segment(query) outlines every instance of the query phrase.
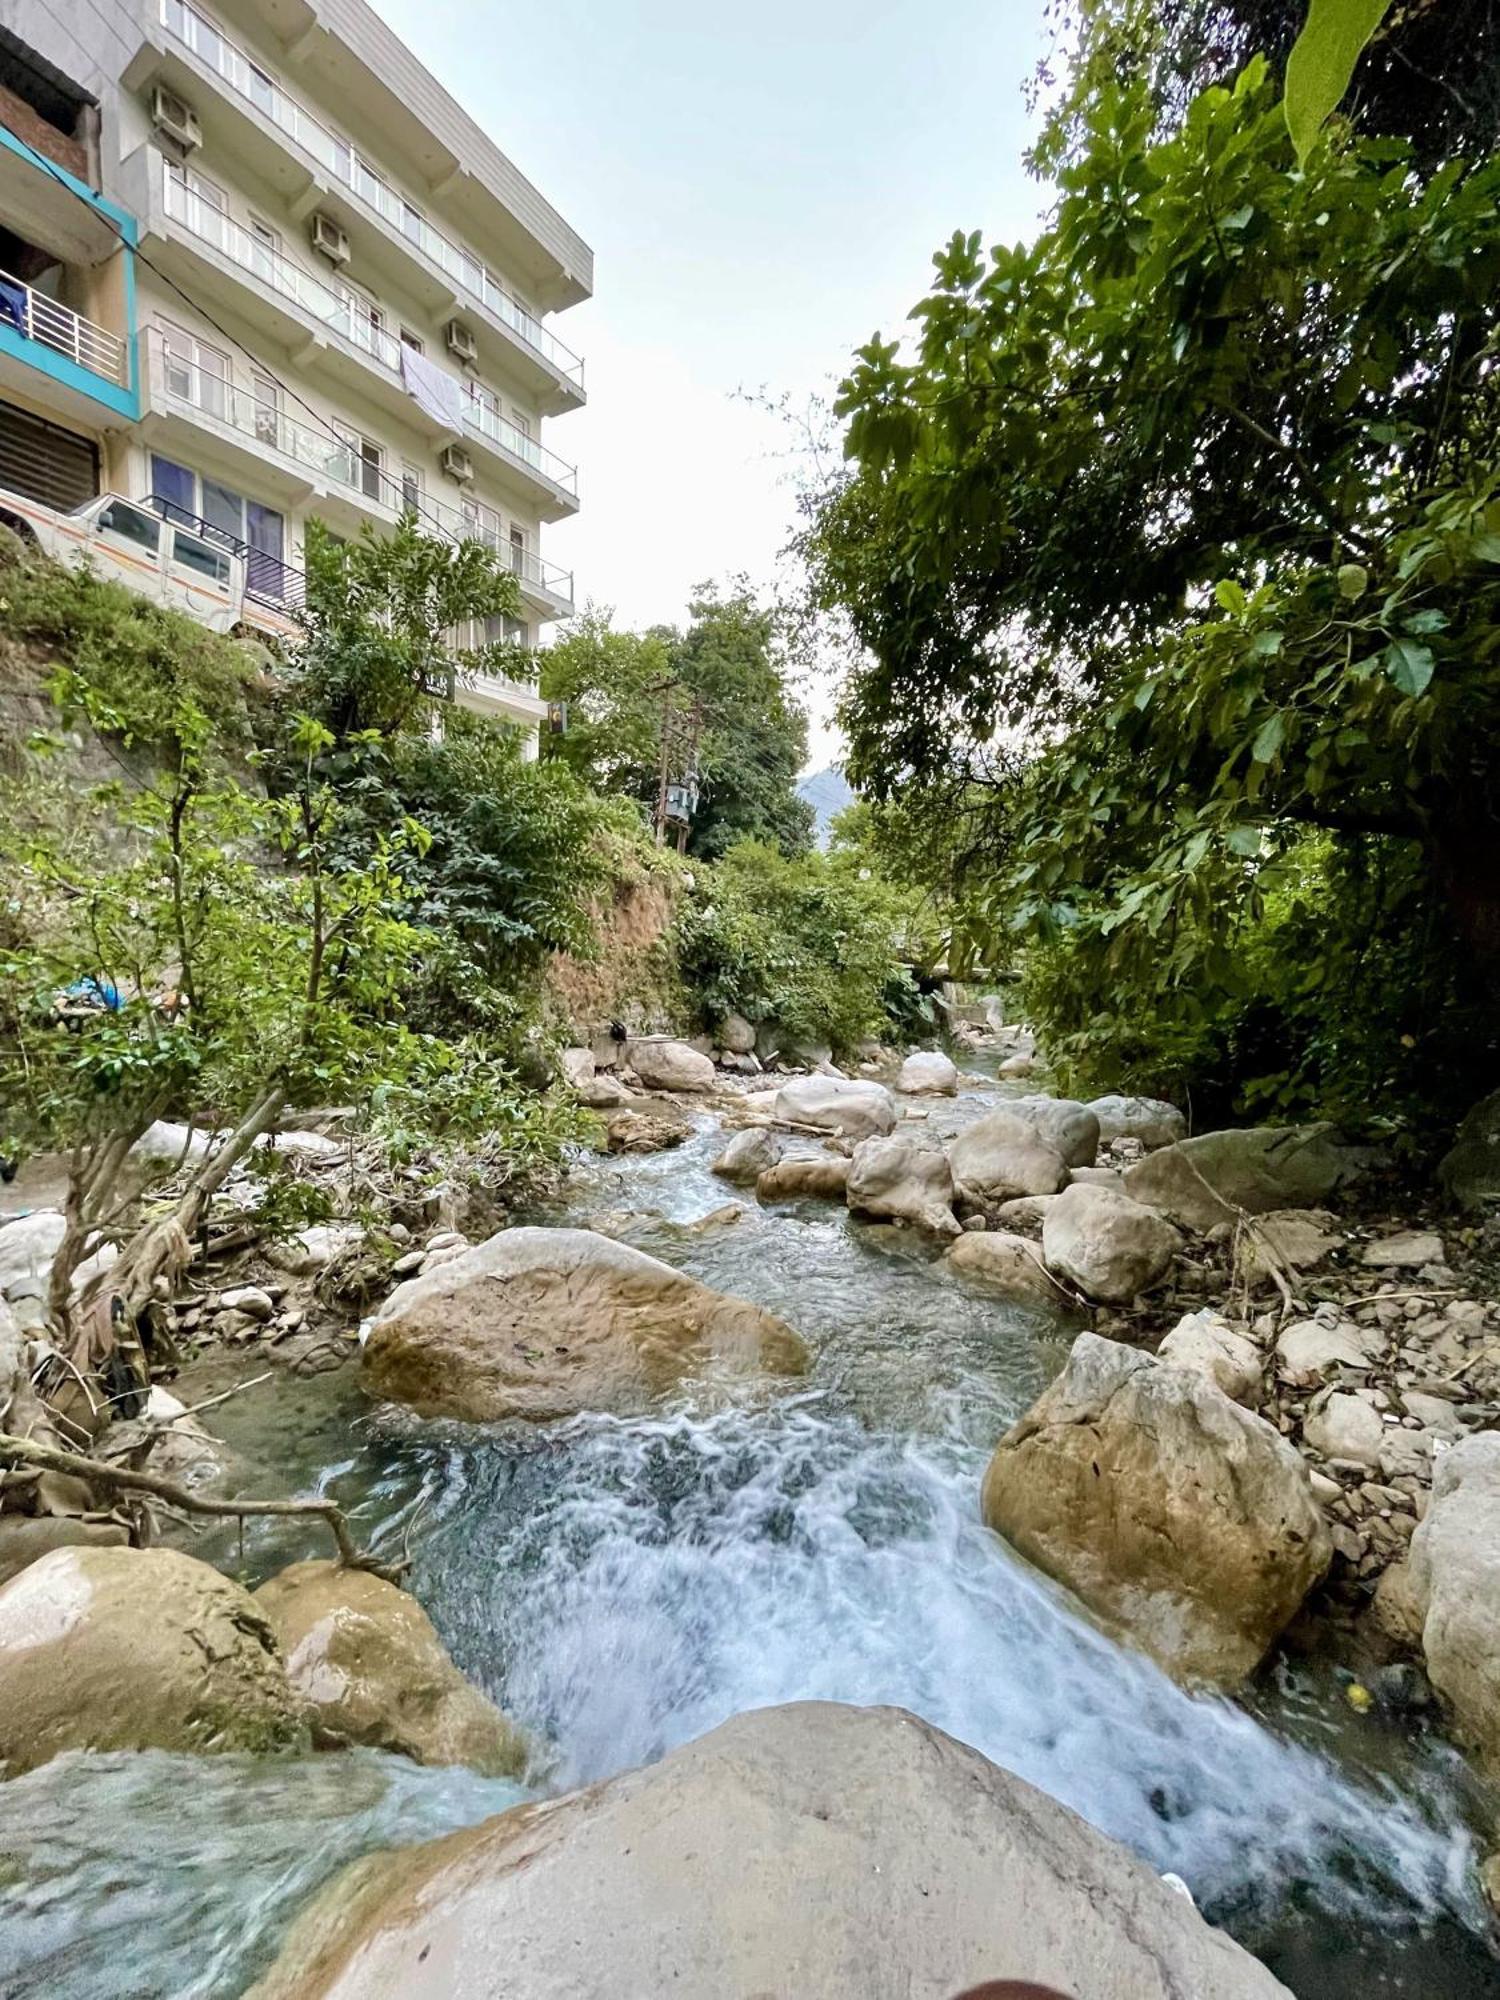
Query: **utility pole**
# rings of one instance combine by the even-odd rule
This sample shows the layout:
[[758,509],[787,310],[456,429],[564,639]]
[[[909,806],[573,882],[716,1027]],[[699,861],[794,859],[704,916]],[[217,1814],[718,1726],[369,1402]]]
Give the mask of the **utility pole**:
[[654,817],[654,835],[657,846],[665,844],[668,826],[675,826],[677,852],[683,855],[699,798],[698,756],[706,714],[701,695],[695,693],[686,712],[672,698],[685,684],[671,677],[647,691],[661,695],[657,795]]

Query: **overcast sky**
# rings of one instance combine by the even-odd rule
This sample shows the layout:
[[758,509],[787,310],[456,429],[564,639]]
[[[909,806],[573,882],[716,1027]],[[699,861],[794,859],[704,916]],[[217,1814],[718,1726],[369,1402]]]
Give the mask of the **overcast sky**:
[[[793,521],[779,426],[735,398],[741,388],[804,400],[839,376],[852,349],[877,329],[890,334],[926,289],[932,252],[958,227],[1009,241],[1031,233],[1042,197],[1019,163],[1030,128],[1021,90],[1043,47],[1042,0],[774,0],[729,9],[710,0],[550,0],[525,7],[482,0],[374,0],[387,19],[595,250],[595,298],[551,322],[587,363],[588,407],[545,426],[547,444],[580,469],[580,517],[543,532],[543,553],[575,569],[578,598],[614,607],[622,626],[678,621],[697,582],[742,571],[767,581]],[[817,727],[813,763],[823,762],[830,742]],[[819,725],[828,699],[813,691]]]

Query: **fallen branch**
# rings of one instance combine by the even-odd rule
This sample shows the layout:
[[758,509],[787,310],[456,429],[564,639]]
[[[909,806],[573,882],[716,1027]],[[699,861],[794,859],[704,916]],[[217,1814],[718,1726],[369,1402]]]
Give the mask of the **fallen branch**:
[[0,1458],[66,1474],[126,1492],[141,1492],[191,1514],[222,1518],[270,1517],[283,1518],[305,1516],[323,1519],[333,1537],[343,1566],[366,1571],[398,1584],[403,1566],[384,1564],[355,1543],[346,1517],[334,1501],[322,1498],[278,1500],[210,1499],[171,1480],[44,1445],[7,1433],[0,1433]]
[[1345,1308],[1380,1303],[1401,1303],[1412,1299],[1435,1298],[1450,1298],[1464,1296],[1459,1288],[1452,1287],[1441,1289],[1414,1289],[1397,1292],[1384,1291],[1336,1301]]

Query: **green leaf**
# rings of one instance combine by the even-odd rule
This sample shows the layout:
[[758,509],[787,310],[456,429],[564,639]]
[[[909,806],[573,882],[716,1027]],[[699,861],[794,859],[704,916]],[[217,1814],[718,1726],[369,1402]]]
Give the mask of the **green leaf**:
[[1479,559],[1492,563],[1500,563],[1500,534],[1484,533],[1474,537],[1471,544],[1474,553]]
[[1421,695],[1431,681],[1434,669],[1434,656],[1431,649],[1411,639],[1397,637],[1390,642],[1383,656],[1388,677],[1402,693],[1414,698]]
[[1285,739],[1285,723],[1281,711],[1276,711],[1266,719],[1257,733],[1252,746],[1252,758],[1257,763],[1268,764],[1279,749]]
[[1246,608],[1247,599],[1243,590],[1239,584],[1230,579],[1222,579],[1215,585],[1214,594],[1217,602],[1223,610],[1235,616],[1242,615]]
[[1227,843],[1231,853],[1247,858],[1253,858],[1259,854],[1262,844],[1262,831],[1257,825],[1234,825],[1229,831]]
[[1299,164],[1304,166],[1326,118],[1335,110],[1347,90],[1357,62],[1387,11],[1389,0],[1310,0],[1306,21],[1288,59],[1285,80],[1284,114]]
[[1349,601],[1357,600],[1364,592],[1368,584],[1368,573],[1364,566],[1357,563],[1345,563],[1337,570],[1337,584],[1341,596]]

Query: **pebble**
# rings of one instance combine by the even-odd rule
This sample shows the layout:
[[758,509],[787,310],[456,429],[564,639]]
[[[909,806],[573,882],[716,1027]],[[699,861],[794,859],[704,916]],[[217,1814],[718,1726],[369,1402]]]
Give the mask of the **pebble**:
[[395,1260],[391,1267],[391,1275],[397,1278],[403,1278],[413,1275],[420,1270],[426,1259],[426,1253],[421,1250],[411,1250]]
[[449,1230],[436,1233],[427,1239],[425,1249],[428,1254],[458,1246],[467,1247],[467,1240],[460,1231]]
[[221,1310],[243,1314],[252,1321],[264,1322],[273,1316],[276,1302],[269,1290],[256,1286],[244,1286],[227,1290],[218,1297]]

